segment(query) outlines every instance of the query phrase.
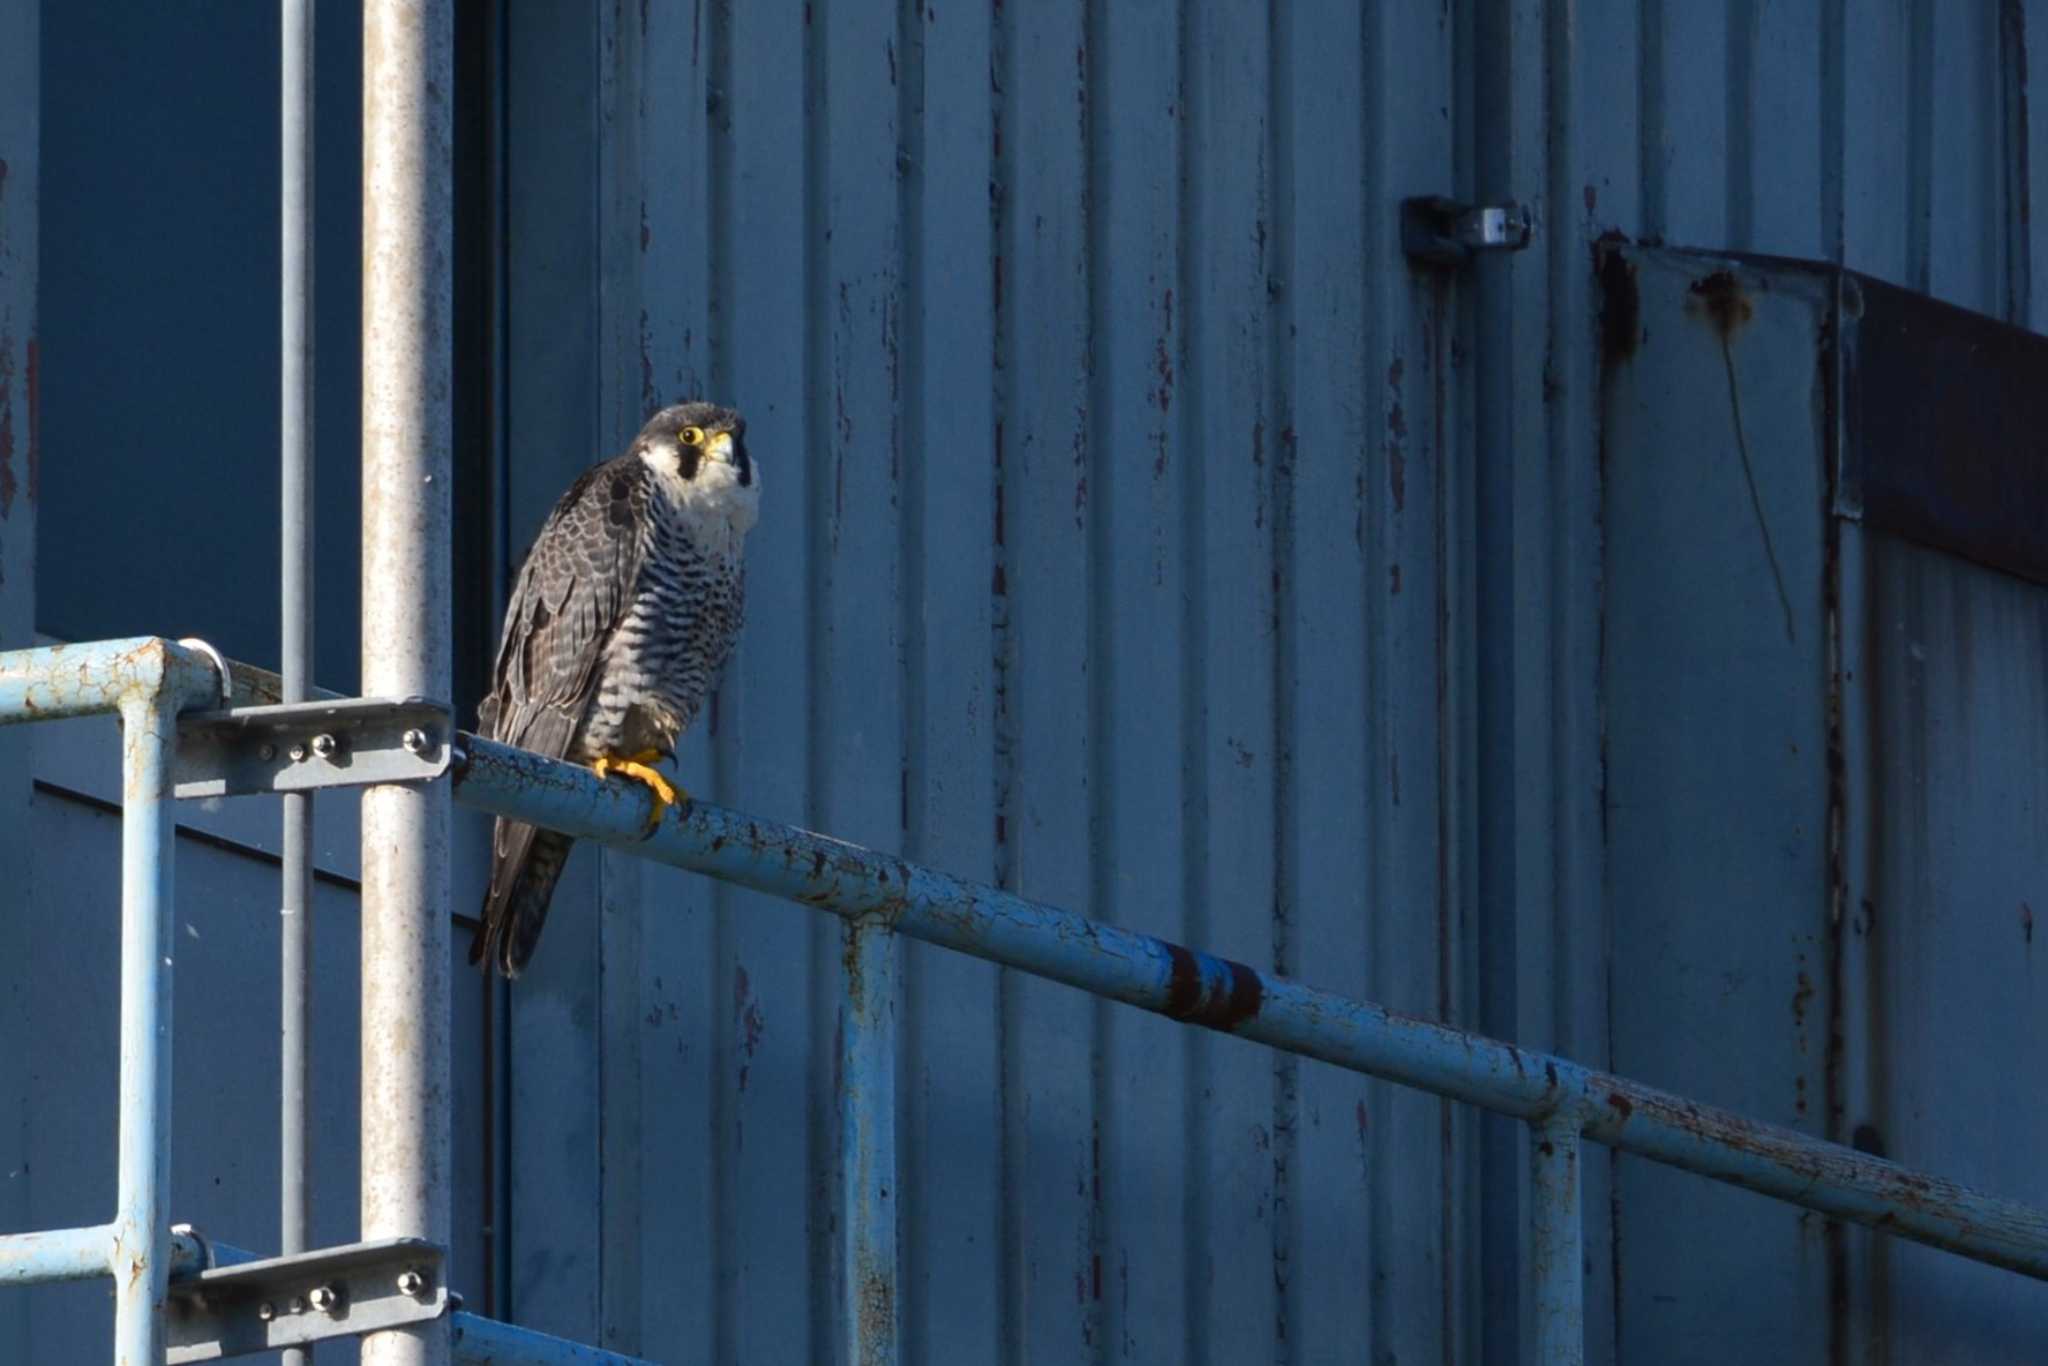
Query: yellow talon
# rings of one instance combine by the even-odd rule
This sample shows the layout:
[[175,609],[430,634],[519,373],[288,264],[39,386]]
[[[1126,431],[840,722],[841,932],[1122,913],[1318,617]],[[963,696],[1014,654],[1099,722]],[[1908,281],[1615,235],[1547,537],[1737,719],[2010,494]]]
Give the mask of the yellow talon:
[[597,777],[603,779],[614,773],[638,780],[649,788],[654,798],[648,828],[650,832],[657,827],[670,808],[690,800],[689,793],[671,782],[650,763],[660,757],[657,752],[649,750],[630,757],[617,758],[606,756],[598,758],[590,765]]

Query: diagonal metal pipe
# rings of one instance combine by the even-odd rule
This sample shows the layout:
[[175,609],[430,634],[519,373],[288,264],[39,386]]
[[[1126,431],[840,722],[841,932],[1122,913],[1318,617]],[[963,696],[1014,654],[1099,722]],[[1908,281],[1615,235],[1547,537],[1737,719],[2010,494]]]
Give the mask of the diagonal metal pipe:
[[458,799],[477,808],[560,830],[1012,967],[1179,1019],[1528,1120],[1557,1117],[1600,1143],[2038,1279],[2048,1279],[2048,1212],[1987,1195],[1892,1162],[1542,1053],[1320,990],[1154,937],[1125,930],[826,836],[699,803],[645,834],[650,798],[638,786],[601,782],[585,770],[464,734],[453,771]]

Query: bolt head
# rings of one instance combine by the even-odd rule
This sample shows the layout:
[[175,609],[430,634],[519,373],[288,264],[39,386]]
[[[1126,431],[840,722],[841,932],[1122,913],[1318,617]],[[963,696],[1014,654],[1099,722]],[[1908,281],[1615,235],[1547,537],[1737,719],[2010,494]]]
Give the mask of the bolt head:
[[428,747],[429,742],[427,734],[422,729],[414,728],[405,731],[402,737],[402,745],[407,752],[418,755],[424,752]]
[[266,742],[259,747],[260,758],[267,762],[275,758],[277,751],[276,746],[272,743]]
[[314,1309],[325,1312],[333,1310],[337,1306],[338,1296],[335,1288],[329,1285],[324,1285],[313,1288],[309,1293],[308,1300]]
[[410,1297],[418,1297],[424,1293],[426,1286],[425,1279],[419,1271],[409,1269],[399,1274],[396,1282],[399,1292]]
[[303,762],[307,756],[307,751],[304,745],[297,743],[293,743],[288,750],[289,757],[293,763]]
[[321,758],[329,758],[335,753],[338,747],[336,739],[333,735],[322,733],[314,737],[312,743],[312,752]]
[[276,1315],[275,1305],[268,1301],[264,1301],[258,1305],[256,1313],[259,1319],[266,1322],[273,1320]]
[[304,1312],[307,1304],[303,1298],[295,1296],[288,1301],[288,1311],[293,1314],[299,1314]]

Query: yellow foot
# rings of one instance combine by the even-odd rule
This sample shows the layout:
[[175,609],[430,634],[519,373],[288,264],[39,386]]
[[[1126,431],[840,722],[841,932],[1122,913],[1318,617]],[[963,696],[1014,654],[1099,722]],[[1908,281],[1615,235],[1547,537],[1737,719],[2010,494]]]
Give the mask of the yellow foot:
[[654,797],[648,826],[649,833],[658,826],[670,808],[690,800],[689,793],[671,782],[650,764],[660,757],[656,751],[648,750],[630,757],[601,757],[590,765],[597,777],[603,779],[614,773],[635,779],[648,787]]

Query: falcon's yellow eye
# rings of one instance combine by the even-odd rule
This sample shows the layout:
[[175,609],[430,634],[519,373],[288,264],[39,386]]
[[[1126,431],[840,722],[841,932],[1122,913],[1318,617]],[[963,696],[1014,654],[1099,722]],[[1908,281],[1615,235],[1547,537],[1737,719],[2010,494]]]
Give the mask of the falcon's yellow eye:
[[686,444],[694,447],[703,445],[707,436],[701,427],[693,426],[685,426],[679,433],[681,440]]

